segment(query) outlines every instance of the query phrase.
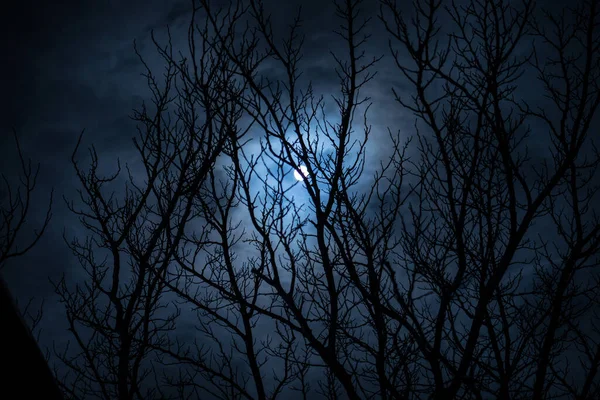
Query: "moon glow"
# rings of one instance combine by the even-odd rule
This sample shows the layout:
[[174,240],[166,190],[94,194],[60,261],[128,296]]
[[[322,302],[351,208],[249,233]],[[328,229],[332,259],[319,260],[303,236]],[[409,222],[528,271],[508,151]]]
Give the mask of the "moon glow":
[[299,167],[299,170],[294,170],[294,175],[295,179],[299,181],[303,181],[306,176],[307,178],[308,172],[308,170],[306,166],[303,165]]

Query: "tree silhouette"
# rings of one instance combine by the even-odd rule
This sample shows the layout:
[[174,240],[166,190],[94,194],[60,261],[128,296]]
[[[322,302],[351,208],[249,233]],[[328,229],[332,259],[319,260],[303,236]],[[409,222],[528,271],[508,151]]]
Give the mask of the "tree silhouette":
[[[95,152],[88,177],[77,170],[85,191],[88,211],[77,211],[93,238],[72,247],[88,267],[90,281],[73,292],[62,282],[57,288],[65,300],[71,324],[82,323],[103,346],[77,338],[85,364],[74,367],[87,383],[76,392],[104,398],[143,398],[172,395],[158,388],[143,394],[143,360],[163,365],[162,379],[182,398],[263,399],[270,398],[501,399],[598,398],[600,355],[598,316],[600,222],[597,212],[599,154],[594,142],[594,119],[600,99],[599,1],[584,1],[559,16],[547,11],[540,19],[532,1],[471,0],[466,2],[416,1],[409,13],[390,0],[381,0],[379,19],[389,36],[390,53],[407,88],[392,89],[399,108],[415,116],[413,135],[389,129],[385,138],[367,122],[371,99],[363,94],[373,79],[380,56],[368,56],[370,19],[362,16],[367,5],[359,0],[334,2],[344,49],[332,53],[340,88],[330,102],[302,77],[302,42],[300,13],[284,36],[280,36],[261,0],[234,1],[220,9],[207,0],[194,1],[186,56],[154,41],[167,66],[166,80],[161,89],[148,71],[157,112],[136,114],[143,127],[136,143],[146,175],[142,186],[130,172],[122,206],[101,188],[117,178],[98,178]],[[198,318],[195,341],[177,335],[174,319],[161,317],[157,310],[167,292]],[[535,73],[545,99],[536,106],[517,85]],[[376,134],[386,145],[387,154],[372,154],[367,143]],[[109,262],[95,262],[96,247],[109,250]],[[304,180],[294,180],[293,171],[307,170]],[[167,104],[174,104],[175,123],[168,118]],[[129,279],[123,277],[127,258]]]
[[[24,309],[20,310],[18,305],[1,275],[0,276],[0,316],[2,320],[2,330],[3,344],[0,349],[2,356],[3,373],[0,379],[3,393],[19,392],[22,396],[31,397],[43,390],[48,399],[62,399],[61,393],[44,356],[37,344],[33,334],[42,316],[41,312],[32,317],[28,311],[31,300]],[[19,166],[19,170],[14,181],[11,176],[1,175],[3,183],[0,194],[0,273],[8,266],[10,259],[14,262],[31,250],[38,242],[47,228],[51,218],[52,193],[44,220],[39,230],[35,230],[28,240],[23,236],[28,229],[27,218],[31,216],[31,207],[39,171],[39,164],[34,170],[31,160],[24,157],[17,134],[13,129]],[[29,384],[30,376],[35,376],[38,385],[35,389]],[[28,325],[23,317],[31,317]]]
[[8,260],[22,256],[31,250],[41,238],[51,219],[51,213],[52,195],[51,195],[48,209],[41,227],[33,232],[32,238],[28,240],[23,238],[26,221],[30,211],[39,172],[39,163],[34,170],[30,159],[24,157],[16,131],[13,131],[20,170],[17,184],[4,174],[1,175],[3,185],[0,200],[0,271],[6,267]]
[[[139,136],[133,140],[140,159],[135,166],[126,165],[127,174],[124,179],[119,162],[117,172],[107,177],[102,174],[97,153],[93,145],[90,150],[90,165],[87,171],[80,167],[76,158],[82,135],[73,153],[72,162],[83,189],[79,191],[81,207],[66,199],[68,206],[89,234],[84,242],[78,237],[67,243],[78,259],[87,276],[84,282],[73,287],[64,278],[54,286],[66,308],[69,328],[75,339],[77,350],[73,353],[68,348],[58,355],[69,371],[62,379],[65,392],[72,398],[144,399],[162,396],[160,385],[154,385],[158,377],[155,373],[153,353],[166,342],[168,333],[174,330],[178,312],[165,297],[166,278],[169,265],[177,256],[188,222],[195,216],[194,199],[231,134],[226,120],[220,120],[216,110],[223,111],[227,106],[218,86],[227,80],[231,72],[220,68],[222,64],[218,57],[200,61],[195,70],[197,81],[189,82],[183,65],[173,62],[172,47],[158,48],[167,61],[163,82],[159,82],[149,69],[145,75],[153,95],[151,112],[145,105],[132,116],[139,124]],[[174,114],[167,111],[173,105],[178,109]]]

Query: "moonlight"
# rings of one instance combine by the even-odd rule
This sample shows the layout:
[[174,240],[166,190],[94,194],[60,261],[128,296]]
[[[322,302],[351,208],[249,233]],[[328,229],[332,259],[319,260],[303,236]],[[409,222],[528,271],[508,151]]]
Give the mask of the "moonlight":
[[303,181],[304,179],[308,174],[308,170],[306,166],[303,165],[299,167],[299,170],[294,170],[294,175],[295,179],[299,181]]

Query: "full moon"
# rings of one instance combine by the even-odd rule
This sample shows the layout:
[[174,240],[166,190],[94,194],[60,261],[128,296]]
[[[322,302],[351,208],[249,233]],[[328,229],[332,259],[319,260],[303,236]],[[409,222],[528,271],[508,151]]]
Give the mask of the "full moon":
[[294,170],[294,175],[295,179],[299,181],[303,181],[304,179],[308,174],[308,170],[306,166],[303,165],[299,167],[299,170]]

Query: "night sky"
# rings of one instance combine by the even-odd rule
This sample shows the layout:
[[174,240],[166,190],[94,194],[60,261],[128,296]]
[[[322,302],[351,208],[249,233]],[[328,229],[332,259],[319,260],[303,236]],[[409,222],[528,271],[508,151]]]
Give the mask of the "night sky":
[[[34,195],[35,203],[27,223],[25,237],[43,221],[51,190],[54,189],[53,217],[48,229],[38,245],[27,255],[9,263],[2,273],[15,297],[22,303],[34,296],[36,305],[45,298],[44,316],[40,338],[41,347],[63,346],[70,337],[66,331],[64,311],[48,279],[57,281],[63,274],[69,283],[81,279],[79,265],[63,241],[63,231],[69,238],[83,231],[66,207],[62,197],[73,199],[79,184],[69,159],[80,133],[85,130],[82,150],[78,157],[83,167],[86,162],[86,147],[94,143],[102,163],[111,169],[119,158],[123,163],[133,156],[132,137],[136,134],[134,122],[129,117],[149,95],[141,64],[133,49],[134,39],[147,64],[159,74],[163,64],[149,39],[153,29],[159,39],[164,39],[167,25],[171,27],[174,47],[186,45],[185,34],[188,24],[189,1],[132,0],[70,1],[59,2],[9,2],[1,12],[0,62],[2,66],[0,112],[0,171],[11,177],[17,170],[12,129],[16,130],[26,156],[41,164],[39,183]],[[372,35],[368,50],[371,56],[385,56],[376,68],[380,72],[366,90],[374,104],[369,113],[374,132],[367,153],[374,157],[384,157],[388,145],[386,127],[408,133],[413,129],[415,117],[395,103],[391,86],[402,92],[406,85],[392,63],[384,30],[377,18],[378,2],[369,0],[364,7],[364,15],[373,17],[369,30]],[[316,90],[326,94],[338,88],[329,50],[334,50],[341,44],[332,32],[333,6],[326,0],[270,1],[266,2],[279,28],[284,30],[298,5],[302,3],[303,27],[306,35],[303,79],[312,80]],[[536,96],[525,83],[518,88],[525,97]],[[564,6],[559,0],[547,1],[543,4],[556,8]],[[535,132],[530,140],[534,150],[536,145]],[[535,154],[540,155],[544,146],[540,146]]]
[[[63,339],[65,333],[61,326],[61,306],[57,304],[48,276],[55,280],[64,274],[68,277],[77,278],[77,264],[64,244],[62,236],[64,229],[69,237],[80,228],[65,206],[62,196],[72,199],[78,187],[70,158],[80,132],[85,129],[83,146],[95,145],[100,158],[110,171],[118,157],[124,162],[132,152],[132,138],[135,134],[135,124],[128,116],[150,95],[145,80],[140,74],[144,71],[132,46],[135,39],[146,62],[157,72],[164,66],[150,41],[151,30],[164,39],[168,24],[172,32],[174,46],[185,45],[185,31],[189,22],[188,1],[175,2],[97,1],[65,3],[18,8],[6,13],[3,38],[9,49],[2,57],[8,56],[8,87],[2,99],[8,103],[2,108],[1,167],[9,176],[16,166],[11,128],[15,128],[27,157],[41,164],[40,183],[35,196],[40,205],[28,220],[31,229],[44,217],[50,190],[55,189],[52,224],[37,247],[5,270],[4,275],[17,299],[46,298],[45,320],[53,322],[43,328],[42,345]],[[339,40],[332,32],[331,21],[334,10],[329,2],[317,1],[279,2],[266,2],[281,30],[286,28],[298,5],[302,5],[306,35],[304,77],[312,80],[316,88],[326,93],[337,89],[337,81],[329,51],[339,45]],[[379,77],[387,76],[368,86],[369,93],[378,103],[370,112],[372,125],[384,128],[391,123],[398,128],[411,129],[413,117],[402,118],[404,111],[395,106],[389,86],[399,80],[389,61],[379,66]],[[376,18],[378,7],[373,1],[373,8],[365,7],[364,14],[373,16],[371,50],[374,56],[387,54],[387,38]],[[374,136],[370,151],[379,152],[377,139],[386,138],[387,132]],[[83,166],[86,161],[86,150],[78,154]],[[11,7],[25,6],[19,3],[11,3]]]

